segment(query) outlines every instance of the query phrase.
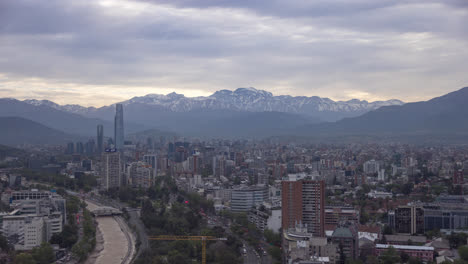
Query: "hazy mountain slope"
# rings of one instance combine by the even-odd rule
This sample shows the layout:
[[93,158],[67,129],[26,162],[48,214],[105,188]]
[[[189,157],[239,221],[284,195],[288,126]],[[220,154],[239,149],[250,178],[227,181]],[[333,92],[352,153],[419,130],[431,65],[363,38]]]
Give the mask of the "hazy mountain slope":
[[[42,124],[51,128],[66,132],[65,133],[88,136],[96,136],[96,128],[98,124],[104,124],[104,132],[106,136],[113,136],[114,130],[113,122],[95,118],[89,118],[78,114],[66,112],[58,109],[52,106],[50,101],[46,104],[34,104],[12,99],[0,99],[0,116],[13,116],[25,118]],[[144,129],[145,127],[141,125],[127,124],[128,133]]]
[[0,138],[0,144],[9,146],[13,146],[25,144],[32,144],[36,145],[49,144],[63,144],[69,141],[74,141],[80,138],[48,127],[33,121],[19,117],[0,117]]
[[[457,91],[426,101],[406,104],[401,106],[386,106],[354,118],[347,118],[337,122],[312,125],[304,127],[305,133],[313,135],[316,134],[339,134],[343,135],[350,134],[380,134],[384,135],[413,134],[436,134],[459,135],[468,133],[468,86]],[[296,134],[305,134],[300,131],[296,131]]]

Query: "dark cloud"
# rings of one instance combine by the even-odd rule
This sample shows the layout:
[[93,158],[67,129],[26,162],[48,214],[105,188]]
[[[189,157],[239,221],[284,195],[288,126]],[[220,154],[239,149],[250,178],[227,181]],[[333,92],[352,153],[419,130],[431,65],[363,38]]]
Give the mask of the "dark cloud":
[[[454,0],[444,1],[350,0],[276,0],[268,1],[186,0],[137,1],[125,0],[84,0],[80,1],[62,0],[35,1],[17,0],[0,0],[0,87],[21,89],[17,84],[32,85],[36,96],[51,96],[47,83],[70,85],[72,94],[61,88],[58,94],[64,98],[82,98],[87,92],[99,94],[99,88],[112,85],[115,98],[128,95],[148,93],[148,87],[155,87],[155,92],[170,89],[193,89],[194,93],[208,93],[218,89],[251,86],[283,94],[298,94],[341,97],[345,99],[354,96],[366,95],[369,100],[397,97],[407,101],[416,100],[421,94],[416,87],[427,87],[424,96],[434,96],[463,85],[466,78],[460,69],[466,69],[468,29],[464,24],[468,21],[467,2]],[[80,87],[101,87],[89,90]]]

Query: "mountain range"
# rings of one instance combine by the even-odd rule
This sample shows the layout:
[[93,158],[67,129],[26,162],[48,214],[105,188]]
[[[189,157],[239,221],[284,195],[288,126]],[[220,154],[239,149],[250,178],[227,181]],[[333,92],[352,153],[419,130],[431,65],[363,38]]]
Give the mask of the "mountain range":
[[335,122],[307,125],[303,127],[299,131],[303,131],[302,135],[319,135],[323,136],[358,135],[385,136],[389,137],[396,136],[426,136],[455,137],[468,137],[468,86],[457,91],[425,101],[409,103],[399,106],[386,106],[364,114],[358,117],[352,118],[345,118],[339,121]]
[[[313,118],[314,120],[331,121],[335,121],[347,117],[354,117],[383,106],[404,104],[402,101],[394,99],[386,101],[366,102],[368,101],[354,99],[347,101],[334,101],[328,98],[299,96],[294,97],[287,95],[273,96],[272,93],[250,87],[251,88],[239,88],[233,91],[227,90],[220,90],[207,97],[188,97],[174,92],[166,95],[158,94],[149,94],[145,96],[138,97],[134,97],[126,101],[120,102],[127,107],[133,107],[137,106],[155,111],[162,112],[184,113],[191,112],[227,111],[244,112],[278,112],[303,115]],[[100,118],[108,120],[113,119],[114,105],[99,108],[91,107],[85,107],[78,105],[59,105],[53,102],[46,100],[25,100],[26,103],[38,106],[45,105],[66,112],[78,114],[89,117]]]
[[[125,133],[133,136],[128,138],[135,139],[144,135],[175,135],[226,138],[262,138],[272,136],[328,137],[335,136],[388,136],[403,135],[407,136],[434,135],[468,137],[468,87],[428,101],[405,104],[398,100],[371,102],[356,100],[334,102],[327,98],[311,97],[274,96],[270,93],[252,88],[240,88],[234,91],[221,90],[208,97],[200,97],[190,98],[180,94],[156,95],[152,94],[123,101],[124,107]],[[31,122],[29,132],[42,131],[63,139],[76,138],[82,136],[95,136],[97,124],[103,124],[106,136],[112,136],[115,105],[106,106],[98,108],[75,105],[61,105],[45,100],[20,100],[5,98],[0,100],[0,117],[21,117],[22,121],[14,120],[0,121],[4,124],[14,123],[18,129],[27,127],[25,119]],[[8,138],[19,144],[28,142],[21,139],[12,139],[11,130]],[[34,142],[36,139],[27,135],[17,134]],[[53,132],[37,127],[37,122]],[[2,125],[0,136],[6,128]]]

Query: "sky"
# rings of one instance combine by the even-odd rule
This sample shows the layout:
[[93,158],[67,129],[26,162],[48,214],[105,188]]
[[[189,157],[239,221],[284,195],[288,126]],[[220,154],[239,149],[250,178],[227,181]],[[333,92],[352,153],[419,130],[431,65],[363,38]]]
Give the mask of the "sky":
[[0,97],[11,97],[19,99],[47,99],[62,104],[80,104],[86,106],[101,106],[151,93],[166,94],[174,91],[189,96],[207,96],[218,90],[225,89],[233,90],[239,87],[253,87],[271,92],[275,95],[317,96],[340,100],[359,99],[371,101],[396,98],[407,102],[425,100],[468,86],[468,1],[462,0],[210,0],[0,0]]

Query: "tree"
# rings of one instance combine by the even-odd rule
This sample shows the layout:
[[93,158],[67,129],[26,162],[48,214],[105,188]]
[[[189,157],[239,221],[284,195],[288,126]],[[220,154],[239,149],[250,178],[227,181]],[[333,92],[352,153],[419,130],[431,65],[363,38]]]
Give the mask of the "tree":
[[399,254],[398,256],[396,249],[391,246],[386,250],[384,251],[380,257],[383,263],[386,264],[392,264],[397,263],[401,261]]
[[386,235],[391,235],[393,234],[393,230],[389,225],[385,225],[383,230],[383,234]]
[[21,253],[17,255],[16,255],[14,260],[14,264],[34,264],[36,263],[31,254],[27,253]]
[[405,252],[401,252],[400,256],[401,260],[401,261],[405,263],[406,262],[410,259],[410,256]]
[[464,260],[464,261],[468,261],[468,246],[461,246],[458,248],[458,252],[460,256],[460,258]]
[[53,249],[49,243],[42,243],[41,246],[37,247],[32,250],[32,255],[37,264],[46,264],[53,263],[55,260],[55,255]]
[[2,249],[2,250],[7,252],[11,250],[11,248],[9,244],[8,243],[7,239],[1,234],[0,235],[0,249]]
[[410,257],[408,263],[409,264],[421,264],[423,263],[420,259],[412,257]]

